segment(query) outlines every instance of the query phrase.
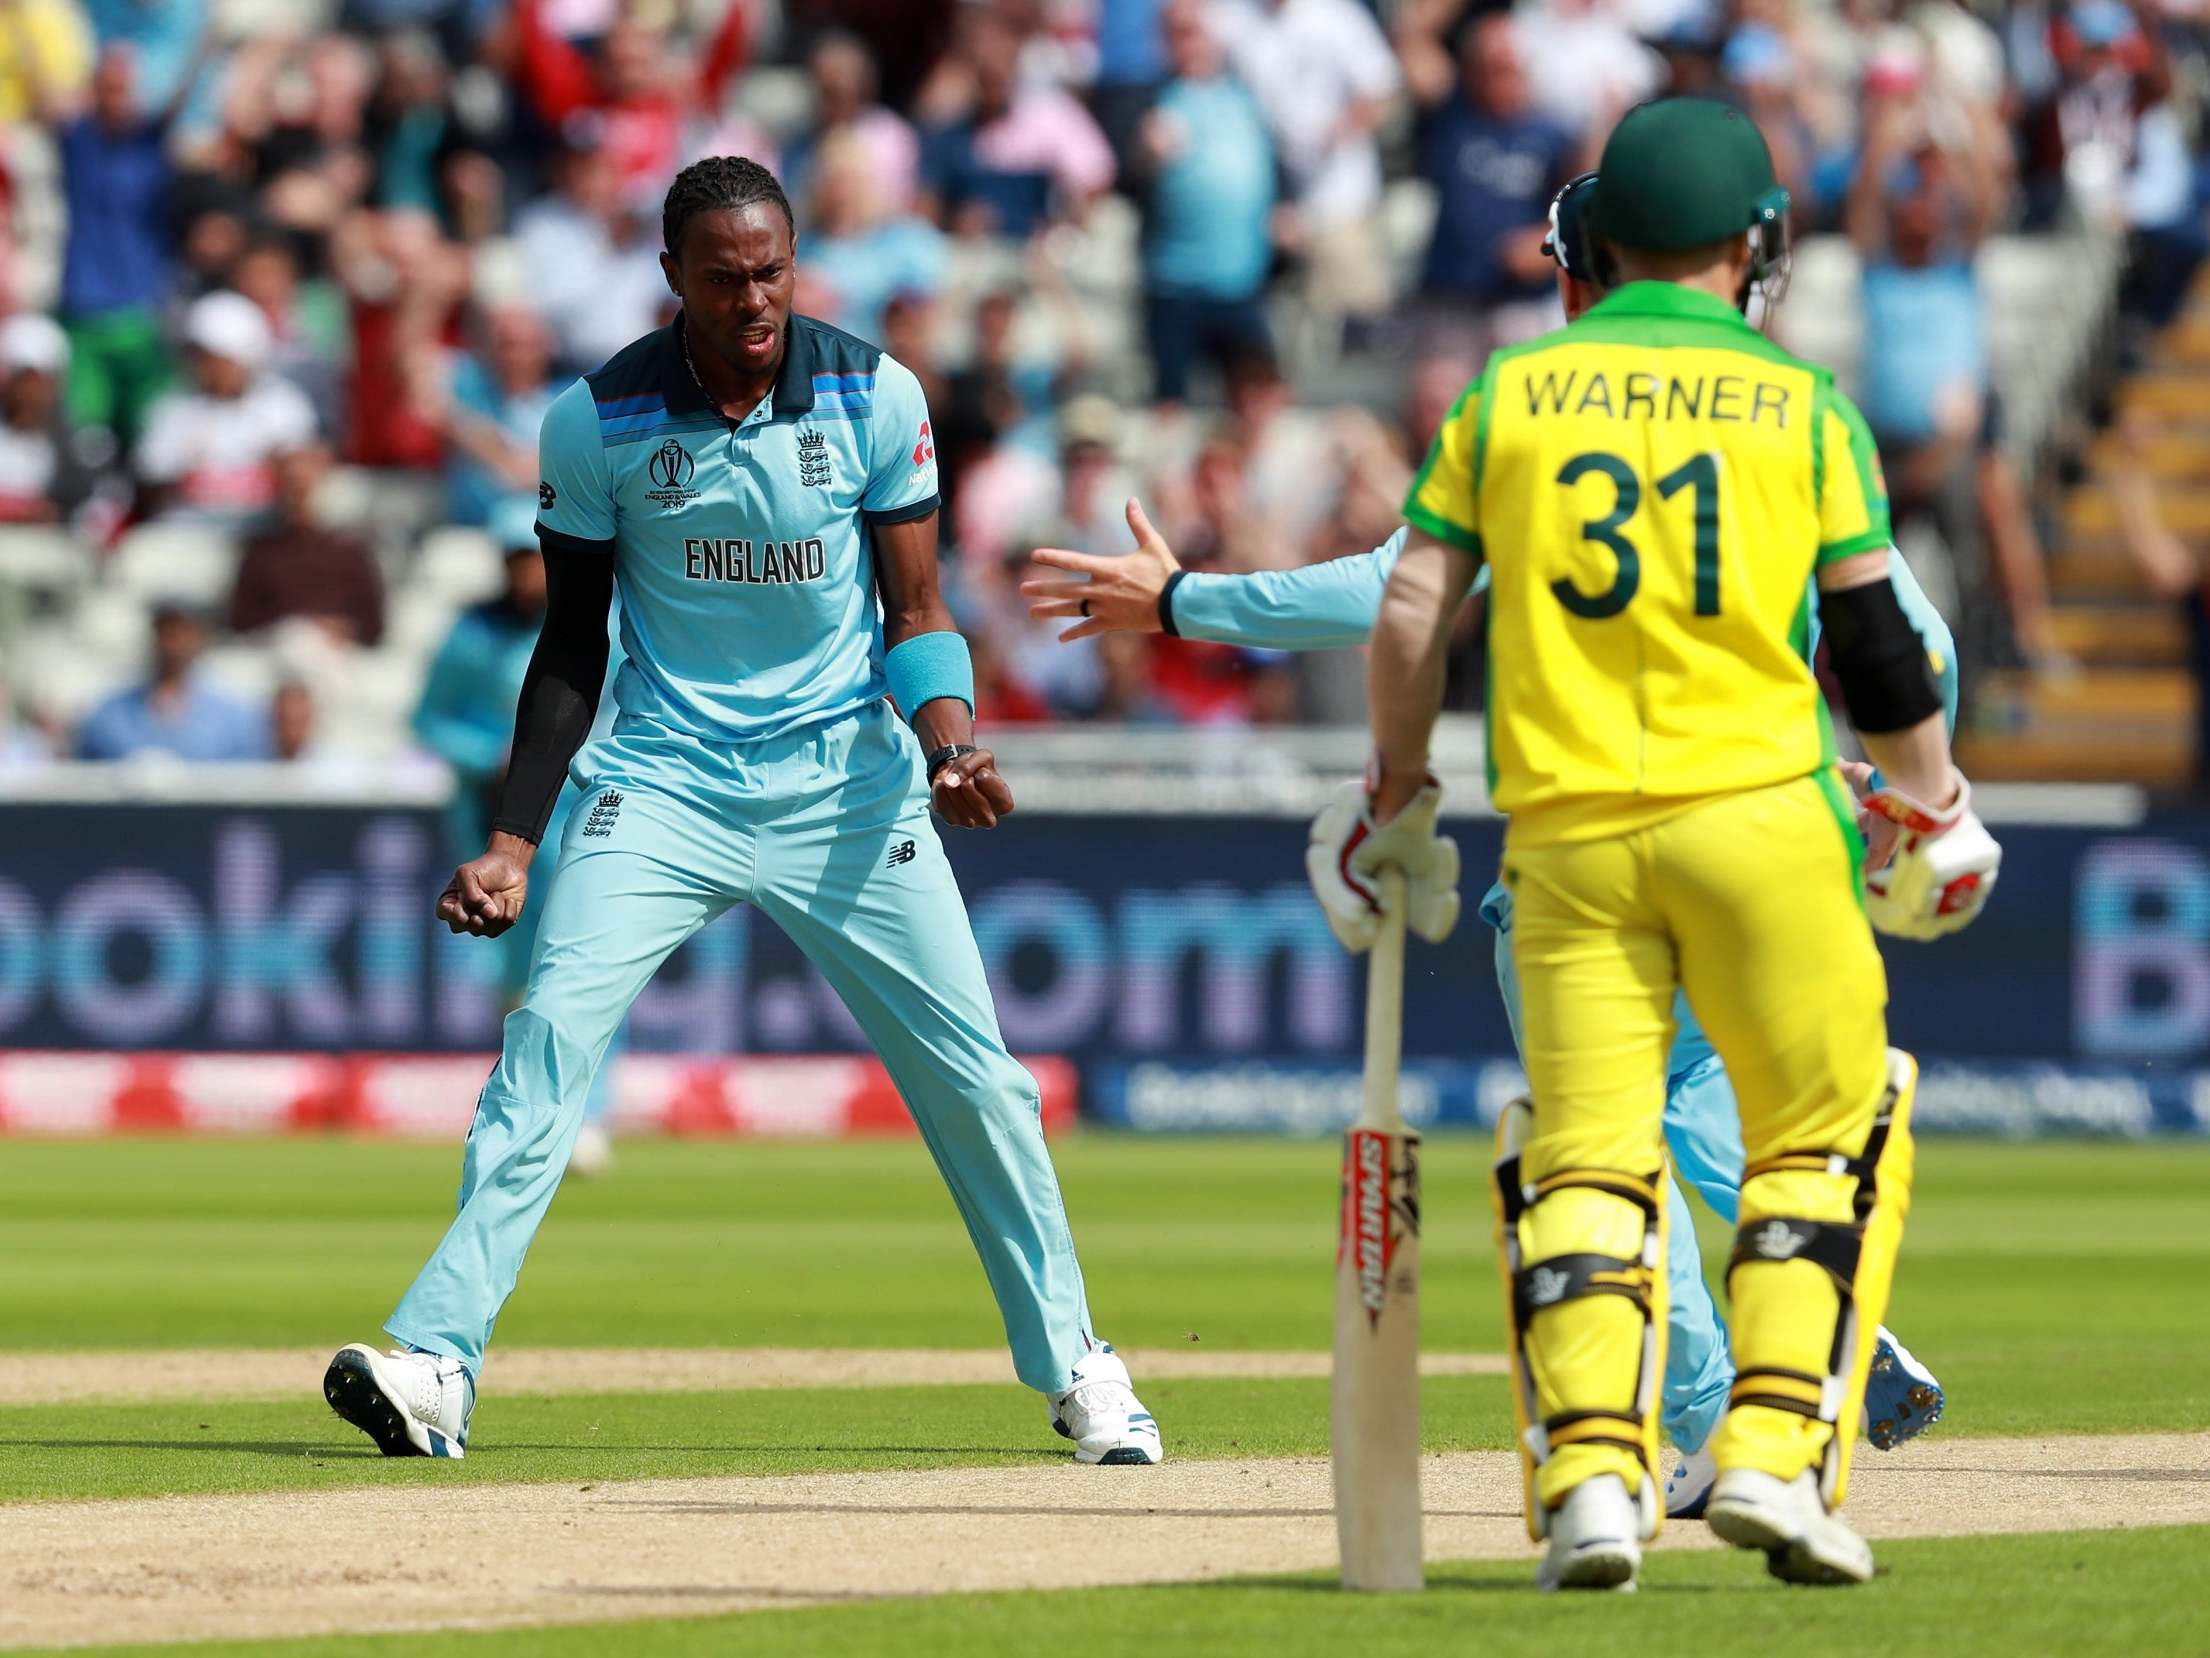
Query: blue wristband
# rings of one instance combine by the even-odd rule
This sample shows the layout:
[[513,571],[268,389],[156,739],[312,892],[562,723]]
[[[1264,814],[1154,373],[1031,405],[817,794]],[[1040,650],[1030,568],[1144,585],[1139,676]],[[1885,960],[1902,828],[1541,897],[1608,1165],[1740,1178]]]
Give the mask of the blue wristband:
[[975,705],[974,678],[968,644],[956,630],[917,634],[889,650],[884,661],[889,692],[909,727],[920,708],[940,697],[955,697],[966,703],[972,716]]

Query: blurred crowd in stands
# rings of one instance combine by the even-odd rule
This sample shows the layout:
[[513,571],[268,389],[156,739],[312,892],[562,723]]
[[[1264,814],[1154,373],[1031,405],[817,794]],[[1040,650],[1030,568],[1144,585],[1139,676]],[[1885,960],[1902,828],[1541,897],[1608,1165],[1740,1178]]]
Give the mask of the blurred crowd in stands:
[[[1278,569],[1369,548],[1391,532],[1411,469],[1484,351],[1560,321],[1543,244],[1546,205],[1629,104],[1671,90],[1729,99],[1760,121],[1794,197],[1797,234],[1855,246],[1851,377],[1885,456],[1900,528],[1960,550],[1958,608],[1998,618],[1974,635],[1982,660],[2068,671],[2050,628],[2035,477],[2049,434],[2013,426],[1974,259],[1988,237],[2126,236],[2122,343],[2147,339],[2179,314],[2208,243],[2193,118],[2208,6],[2177,1],[1972,4],[1959,0],[345,0],[341,0],[0,0],[0,522],[0,592],[61,535],[85,551],[79,576],[38,578],[0,610],[2,768],[162,749],[193,761],[272,756],[331,766],[422,746],[470,775],[497,768],[501,739],[450,733],[444,703],[473,696],[506,718],[541,590],[528,549],[538,419],[563,384],[668,317],[657,206],[672,173],[699,155],[741,152],[777,169],[799,218],[800,309],[877,340],[919,374],[931,400],[943,469],[945,558],[991,721],[1274,722],[1358,717],[1358,667],[1135,636],[1063,648],[1013,591],[1032,546],[1125,551],[1124,500],[1138,494],[1188,566]],[[1454,696],[1478,694],[1470,626]]]

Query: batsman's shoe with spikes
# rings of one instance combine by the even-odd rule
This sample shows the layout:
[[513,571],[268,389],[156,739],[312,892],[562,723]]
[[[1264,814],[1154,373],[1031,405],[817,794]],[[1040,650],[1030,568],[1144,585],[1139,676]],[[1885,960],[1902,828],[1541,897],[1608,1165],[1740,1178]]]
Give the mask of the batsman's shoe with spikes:
[[1829,1513],[1820,1495],[1818,1471],[1807,1470],[1790,1483],[1757,1469],[1733,1469],[1719,1473],[1704,1516],[1712,1531],[1734,1546],[1764,1552],[1772,1575],[1787,1582],[1811,1585],[1850,1585],[1869,1581],[1874,1573],[1871,1547],[1840,1519]]
[[386,1457],[417,1456],[462,1459],[475,1397],[474,1381],[459,1360],[440,1355],[397,1350],[381,1355],[362,1343],[340,1348],[325,1373],[323,1392],[337,1416],[366,1433]]
[[1072,1368],[1073,1387],[1050,1396],[1054,1430],[1075,1443],[1077,1461],[1087,1464],[1120,1465],[1156,1465],[1164,1459],[1159,1426],[1134,1393],[1125,1364],[1108,1344],[1086,1355]]
[[1864,1397],[1864,1418],[1867,1436],[1875,1448],[1885,1452],[1926,1431],[1941,1419],[1945,1403],[1943,1388],[1931,1372],[1885,1327],[1880,1328]]
[[1565,1589],[1634,1591],[1641,1560],[1641,1510],[1619,1476],[1606,1474],[1584,1479],[1549,1516],[1547,1552],[1537,1571],[1537,1588],[1545,1593]]
[[1718,1472],[1714,1456],[1708,1445],[1696,1451],[1683,1453],[1680,1461],[1668,1475],[1664,1490],[1665,1513],[1669,1519],[1696,1520],[1705,1518],[1707,1503]]

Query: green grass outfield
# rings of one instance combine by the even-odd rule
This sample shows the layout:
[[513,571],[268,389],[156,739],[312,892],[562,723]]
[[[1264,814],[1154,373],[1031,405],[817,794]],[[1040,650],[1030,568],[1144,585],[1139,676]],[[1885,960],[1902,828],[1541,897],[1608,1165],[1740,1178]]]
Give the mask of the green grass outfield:
[[[873,1650],[890,1639],[919,1654],[1071,1640],[1110,1653],[1168,1638],[1292,1651],[1439,1641],[1463,1628],[1498,1652],[1570,1625],[1579,1652],[1712,1650],[1784,1634],[1796,1657],[1865,1646],[1858,1615],[1942,1629],[1920,1651],[2210,1653],[2210,1618],[2178,1639],[2180,1562],[2210,1556],[2210,1531],[1897,1543],[1882,1550],[1896,1574],[1856,1597],[1748,1592],[1739,1562],[1692,1555],[1657,1560],[1639,1610],[1534,1601],[1521,1565],[1442,1570],[1443,1592],[1416,1602],[1344,1602],[1297,1581],[876,1604],[623,1627],[620,1651],[728,1651],[772,1630],[774,1651]],[[456,1149],[294,1138],[289,1141],[0,1142],[0,1351],[329,1346],[371,1337],[450,1216]],[[917,1142],[839,1145],[627,1144],[613,1179],[563,1191],[498,1332],[503,1345],[583,1347],[779,1346],[993,1348],[1000,1329],[962,1227]],[[2195,1313],[2210,1266],[2210,1146],[1922,1141],[1916,1202],[1890,1320],[1939,1371],[1951,1397],[1943,1435],[2210,1430],[2210,1326]],[[568,1480],[1046,1461],[1065,1457],[1037,1402],[1010,1385],[530,1397],[501,1393],[494,1364],[464,1464],[386,1463],[319,1401],[0,1407],[0,1500],[490,1480]],[[1086,1136],[1056,1149],[1101,1331],[1126,1347],[1325,1349],[1336,1178],[1332,1143]],[[1426,1157],[1426,1347],[1492,1353],[1502,1346],[1481,1143],[1434,1140]],[[1326,1448],[1323,1380],[1143,1382],[1175,1457],[1317,1454]],[[1502,1448],[1510,1436],[1501,1378],[1430,1381],[1424,1425],[1433,1449]],[[405,1639],[415,1651],[559,1653],[609,1644],[605,1630]],[[315,1642],[237,1648],[260,1653],[323,1651]]]
[[1535,1596],[1524,1565],[1489,1562],[1430,1566],[1426,1594],[1384,1598],[1341,1595],[1324,1573],[1172,1586],[878,1600],[722,1617],[479,1632],[95,1648],[109,1658],[586,1658],[772,1652],[780,1658],[843,1658],[856,1653],[919,1655],[1078,1653],[1090,1658],[1157,1658],[1163,1653],[1348,1654],[1360,1658],[1459,1652],[1490,1658],[1700,1658],[1785,1652],[1790,1657],[2088,1658],[2196,1658],[2210,1651],[2210,1633],[2192,1590],[2210,1528],[2187,1527],[2005,1538],[1920,1540],[1883,1545],[1881,1577],[1850,1592],[1784,1590],[1732,1553],[1655,1556],[1636,1596]]

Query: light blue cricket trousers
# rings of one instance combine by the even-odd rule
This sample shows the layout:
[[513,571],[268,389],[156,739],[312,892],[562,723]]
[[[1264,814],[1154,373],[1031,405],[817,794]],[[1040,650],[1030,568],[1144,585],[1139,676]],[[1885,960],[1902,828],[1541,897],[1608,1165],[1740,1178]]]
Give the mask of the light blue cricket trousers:
[[[1674,1167],[1668,1181],[1668,1345],[1660,1419],[1667,1437],[1684,1453],[1700,1449],[1724,1414],[1735,1375],[1725,1323],[1705,1279],[1692,1216],[1680,1183],[1685,1178],[1725,1222],[1735,1222],[1744,1156],[1736,1101],[1721,1062],[1682,996],[1676,1002],[1677,1035],[1668,1063],[1663,1129]],[[1480,912],[1495,930],[1497,979],[1515,1044],[1523,1048],[1518,983],[1511,945],[1511,909],[1508,891],[1499,885],[1485,897]]]
[[[513,927],[495,940],[483,940],[464,935],[447,935],[439,940],[441,947],[460,952],[473,968],[490,974],[503,1004],[518,1002],[535,955],[536,938],[557,866],[550,860],[532,868],[533,900]],[[612,1062],[622,1047],[619,1029],[585,1107],[584,1122],[604,1124],[613,1112]],[[562,842],[567,821],[582,797],[573,779],[563,782],[545,830],[544,845],[557,848]],[[475,857],[483,848],[487,827],[482,813],[471,812],[453,840],[459,860]]]
[[589,786],[566,828],[523,1004],[505,1020],[503,1052],[482,1093],[466,1147],[457,1218],[385,1327],[399,1341],[480,1367],[495,1323],[565,1168],[607,1045],[642,987],[676,946],[738,902],[750,902],[791,936],[853,1012],[900,1090],[971,1234],[1002,1315],[1019,1379],[1041,1392],[1069,1388],[1071,1366],[1095,1344],[1070,1228],[1042,1133],[1036,1083],[1006,1051],[963,901],[932,824],[917,743],[884,702],[854,716],[756,744],[712,744],[625,716],[578,761]]

